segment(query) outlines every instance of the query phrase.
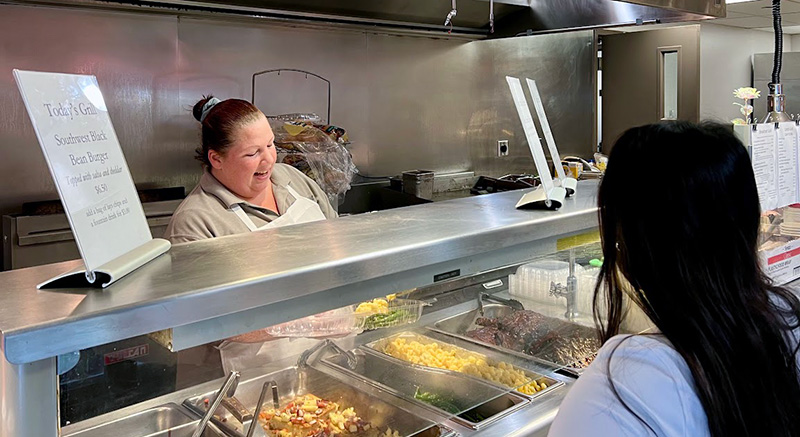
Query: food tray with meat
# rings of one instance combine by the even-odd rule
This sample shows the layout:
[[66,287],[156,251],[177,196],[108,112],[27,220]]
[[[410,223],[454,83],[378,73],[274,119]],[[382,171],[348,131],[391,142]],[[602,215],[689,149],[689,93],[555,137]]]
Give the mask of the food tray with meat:
[[[429,420],[414,415],[374,396],[349,385],[342,381],[311,367],[292,367],[239,383],[234,397],[253,415],[262,386],[266,381],[276,381],[280,398],[278,409],[273,409],[270,403],[266,402],[259,420],[263,432],[257,435],[272,437],[399,437],[414,436],[436,425]],[[227,435],[243,437],[252,420],[240,422],[225,408],[219,407],[211,421]],[[185,400],[184,405],[198,414],[204,414],[216,393],[212,391]]]
[[[411,364],[405,361],[392,357],[369,348],[361,348],[356,351],[355,366],[350,367],[346,357],[339,355],[328,357],[322,362],[338,371],[368,382],[385,391],[412,402],[416,401],[427,408],[460,424],[476,430],[493,423],[527,404],[529,399],[511,392],[505,387],[499,387],[483,380],[453,371]],[[537,380],[540,385],[549,387],[535,394],[540,395],[563,384],[558,381],[543,376]]]
[[554,380],[517,365],[531,359],[520,360],[497,353],[493,356],[467,349],[442,340],[411,332],[403,332],[369,343],[365,346],[388,356],[417,365],[453,371],[482,379],[503,388],[512,389],[527,396],[534,396],[549,389],[554,384]]
[[485,304],[483,316],[477,309],[444,319],[435,323],[429,329],[459,338],[491,347],[520,356],[530,356],[549,363],[578,376],[595,356],[601,345],[594,330],[588,327],[551,317],[529,310],[516,310],[503,304]]

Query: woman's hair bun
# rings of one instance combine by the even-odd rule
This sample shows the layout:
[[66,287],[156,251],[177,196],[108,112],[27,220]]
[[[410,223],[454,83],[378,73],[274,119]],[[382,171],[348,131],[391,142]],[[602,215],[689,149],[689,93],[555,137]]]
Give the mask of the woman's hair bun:
[[214,97],[213,95],[205,96],[193,106],[192,112],[195,119],[200,123],[202,115],[203,112],[203,108],[208,101]]

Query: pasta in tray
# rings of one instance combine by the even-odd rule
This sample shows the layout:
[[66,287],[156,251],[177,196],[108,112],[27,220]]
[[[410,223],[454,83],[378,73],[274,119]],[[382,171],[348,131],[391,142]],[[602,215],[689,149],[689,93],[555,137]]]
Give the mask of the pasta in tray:
[[485,379],[514,389],[525,394],[533,394],[548,387],[546,383],[530,380],[524,372],[505,362],[489,363],[485,357],[471,353],[464,353],[457,348],[439,344],[435,342],[424,344],[414,340],[408,341],[403,338],[397,338],[386,345],[382,351],[389,355],[415,364],[455,371]]

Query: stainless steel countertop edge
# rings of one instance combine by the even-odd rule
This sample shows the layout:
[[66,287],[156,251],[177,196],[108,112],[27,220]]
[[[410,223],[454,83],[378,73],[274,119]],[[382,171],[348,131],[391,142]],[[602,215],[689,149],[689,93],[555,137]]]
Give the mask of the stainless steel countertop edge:
[[[86,295],[70,294],[73,290],[54,292],[34,290],[36,282],[80,264],[75,261],[0,273],[0,280],[6,284],[4,309],[0,309],[0,329],[3,349],[9,362],[22,363],[53,356],[52,352],[74,350],[246,310],[290,301],[336,288],[510,246],[529,243],[556,235],[566,235],[596,226],[595,181],[582,182],[577,199],[572,199],[558,212],[517,213],[512,207],[522,192],[513,192],[455,200],[373,214],[368,214],[317,224],[318,235],[303,235],[293,228],[278,229],[269,236],[234,236],[176,246],[172,250],[105,290],[89,290]],[[258,262],[239,263],[237,257],[258,256],[263,249],[264,255],[289,253],[288,259],[276,259],[278,265],[262,268]],[[384,237],[380,228],[396,221],[395,228],[409,224],[409,234],[433,227],[427,235],[404,236],[400,230]],[[147,324],[131,326],[130,321],[147,312]],[[57,338],[66,326],[70,326],[70,338]],[[314,256],[314,243],[329,245]],[[270,246],[273,240],[288,243],[286,247]],[[451,217],[438,217],[438,208],[450,213]],[[192,314],[186,315],[185,305],[193,306]],[[244,255],[235,251],[238,245],[244,246]],[[314,260],[305,263],[304,251]],[[480,219],[497,221],[486,226]],[[359,243],[368,245],[364,248],[354,249]],[[266,248],[256,246],[266,241]]]

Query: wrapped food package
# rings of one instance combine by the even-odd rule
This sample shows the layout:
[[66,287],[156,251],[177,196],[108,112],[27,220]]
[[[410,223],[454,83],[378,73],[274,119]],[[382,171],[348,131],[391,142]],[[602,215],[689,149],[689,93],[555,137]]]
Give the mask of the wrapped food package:
[[345,146],[348,137],[344,129],[334,126],[318,124],[307,120],[290,121],[271,119],[270,123],[275,134],[275,143],[279,156],[279,161],[293,166],[314,180],[326,193],[330,199],[334,199],[343,194],[350,188],[350,183],[357,171],[350,154]]
[[761,221],[759,231],[759,249],[758,254],[764,271],[776,285],[783,285],[800,277],[800,204],[791,204],[786,207],[773,210],[764,211],[761,216]]

